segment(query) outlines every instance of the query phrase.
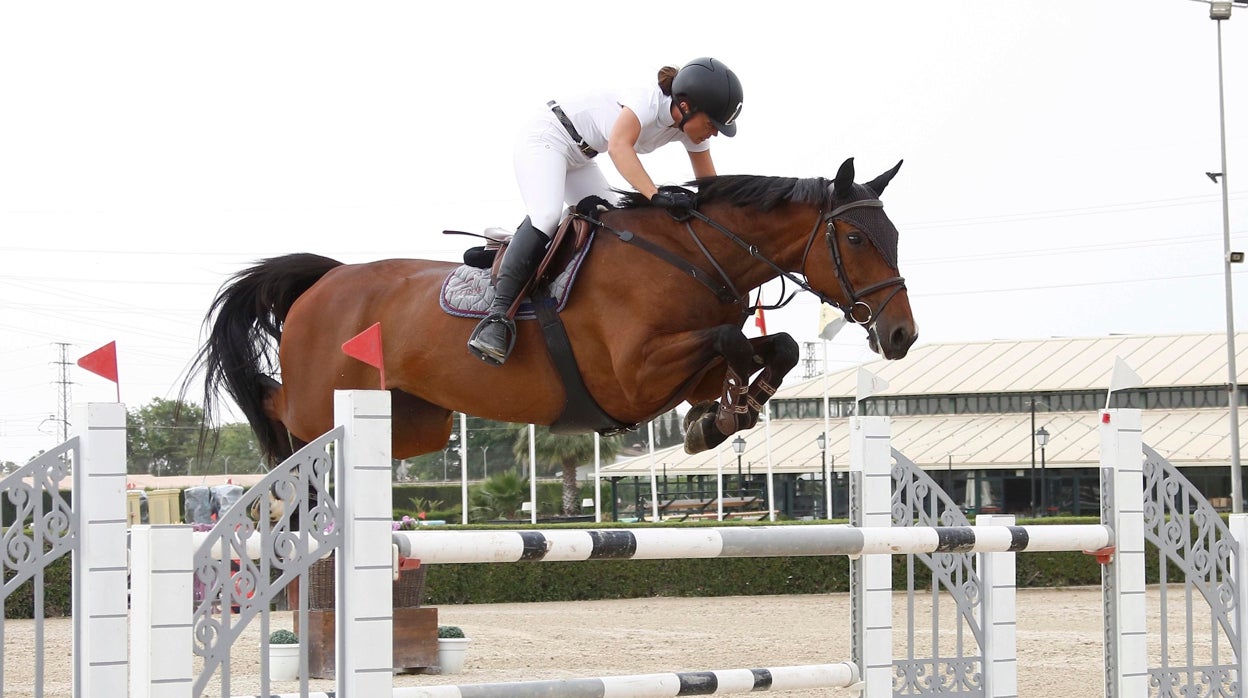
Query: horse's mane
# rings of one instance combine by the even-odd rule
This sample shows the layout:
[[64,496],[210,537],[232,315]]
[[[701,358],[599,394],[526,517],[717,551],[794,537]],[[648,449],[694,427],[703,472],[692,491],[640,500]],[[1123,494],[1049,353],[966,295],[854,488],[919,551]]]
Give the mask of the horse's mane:
[[[743,207],[756,207],[763,211],[768,211],[785,202],[819,205],[827,203],[830,197],[830,181],[823,178],[800,178],[745,175],[727,175],[700,179],[687,183],[697,187],[697,198],[699,205],[722,201]],[[650,205],[647,198],[636,192],[622,192],[622,197],[616,206],[620,208],[642,208]]]

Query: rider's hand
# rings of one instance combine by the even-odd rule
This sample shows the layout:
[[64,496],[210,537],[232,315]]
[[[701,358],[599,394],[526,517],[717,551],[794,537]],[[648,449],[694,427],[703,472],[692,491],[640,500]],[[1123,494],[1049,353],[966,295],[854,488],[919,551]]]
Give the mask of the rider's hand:
[[650,199],[650,203],[655,206],[666,209],[676,220],[687,220],[690,216],[690,212],[697,208],[696,194],[690,190],[677,186],[663,186]]

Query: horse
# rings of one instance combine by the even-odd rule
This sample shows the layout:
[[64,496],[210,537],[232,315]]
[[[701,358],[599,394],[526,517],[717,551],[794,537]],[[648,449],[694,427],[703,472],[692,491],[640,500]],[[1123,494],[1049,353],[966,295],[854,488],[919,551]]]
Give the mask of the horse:
[[[736,432],[754,427],[763,405],[799,360],[797,343],[785,333],[747,338],[741,329],[756,307],[749,294],[780,276],[843,311],[846,320],[866,328],[869,347],[887,359],[903,359],[918,333],[897,259],[897,232],[878,199],[902,162],[867,184],[855,184],[853,157],[841,164],[835,179],[728,175],[695,180],[698,206],[683,217],[653,206],[640,194],[625,194],[615,208],[594,210],[595,230],[560,314],[584,390],[610,422],[576,429],[609,433],[645,422],[687,401],[685,450],[694,453],[715,447]],[[518,321],[515,351],[503,366],[486,366],[465,347],[477,319],[452,316],[439,306],[439,291],[457,263],[398,258],[351,265],[305,252],[263,259],[225,281],[203,320],[207,337],[192,363],[182,394],[202,372],[204,413],[211,416],[221,391],[231,396],[247,419],[267,460],[275,464],[333,427],[333,391],[377,387],[377,370],[342,353],[342,344],[378,322],[382,327],[385,386],[392,396],[392,455],[401,459],[442,449],[449,441],[455,411],[497,421],[554,425],[567,418],[573,392],[556,366],[538,322]]]

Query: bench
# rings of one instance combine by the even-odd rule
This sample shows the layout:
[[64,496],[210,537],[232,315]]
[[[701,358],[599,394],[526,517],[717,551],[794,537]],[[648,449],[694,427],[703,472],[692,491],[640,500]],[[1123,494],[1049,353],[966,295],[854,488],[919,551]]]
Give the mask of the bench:
[[777,510],[754,510],[752,511],[741,511],[725,512],[724,516],[725,520],[746,520],[759,521],[770,518],[773,513],[778,514]]
[[[732,496],[722,498],[722,505],[726,515],[730,510],[743,509],[754,505],[759,501],[759,497],[755,496]],[[708,506],[708,510],[717,510],[717,503],[713,498]]]
[[661,504],[659,508],[661,514],[686,512],[695,513],[700,513],[706,510],[707,506],[714,503],[715,499],[673,499]]

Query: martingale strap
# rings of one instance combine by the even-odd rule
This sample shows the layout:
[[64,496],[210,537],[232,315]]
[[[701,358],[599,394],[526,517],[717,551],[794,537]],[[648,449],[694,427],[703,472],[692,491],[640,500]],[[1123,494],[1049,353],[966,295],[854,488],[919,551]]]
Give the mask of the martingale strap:
[[611,228],[599,222],[599,229],[608,231],[625,243],[633,245],[659,258],[686,273],[710,290],[718,300],[724,303],[737,303],[742,299],[726,285],[679,256],[627,230],[622,231]]

